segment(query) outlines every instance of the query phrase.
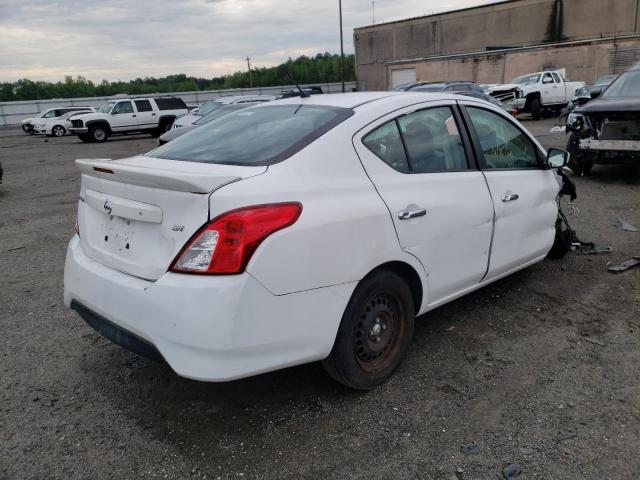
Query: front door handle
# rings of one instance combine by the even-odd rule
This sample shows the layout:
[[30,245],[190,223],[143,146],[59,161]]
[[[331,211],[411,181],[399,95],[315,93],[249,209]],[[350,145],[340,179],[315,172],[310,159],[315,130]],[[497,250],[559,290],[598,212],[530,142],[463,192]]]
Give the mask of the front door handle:
[[398,214],[398,218],[401,220],[405,220],[420,217],[425,216],[427,212],[426,209],[418,209],[416,210],[408,210],[400,211]]
[[505,203],[517,200],[519,199],[519,196],[520,195],[509,192],[507,192],[502,198],[502,202],[506,202]]

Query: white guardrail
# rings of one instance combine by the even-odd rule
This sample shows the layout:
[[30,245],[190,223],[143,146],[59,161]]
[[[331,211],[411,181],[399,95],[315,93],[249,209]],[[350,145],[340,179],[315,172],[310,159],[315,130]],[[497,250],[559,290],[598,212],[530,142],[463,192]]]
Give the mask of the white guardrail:
[[[0,102],[0,126],[19,125],[24,118],[31,117],[38,113],[53,107],[76,106],[84,106],[99,107],[109,100],[125,98],[133,98],[147,96],[176,96],[182,98],[186,104],[200,104],[224,96],[247,95],[278,95],[284,90],[296,89],[295,85],[287,85],[285,86],[252,88],[185,92],[177,92],[137,95],[125,95],[64,99],[55,99],[9,102]],[[301,85],[301,87],[314,86],[320,86],[324,93],[337,93],[342,91],[342,83],[315,83],[317,84]],[[356,82],[347,82],[344,89],[348,92],[353,91],[356,87]]]

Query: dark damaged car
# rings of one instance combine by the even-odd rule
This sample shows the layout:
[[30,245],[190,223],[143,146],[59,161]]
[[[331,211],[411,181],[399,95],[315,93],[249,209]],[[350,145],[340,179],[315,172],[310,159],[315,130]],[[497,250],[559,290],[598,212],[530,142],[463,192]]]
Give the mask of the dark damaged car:
[[630,164],[640,168],[640,65],[628,70],[617,78],[598,98],[571,113],[567,122],[567,129],[570,134],[567,149],[571,155],[569,166],[576,175],[588,175],[594,164]]

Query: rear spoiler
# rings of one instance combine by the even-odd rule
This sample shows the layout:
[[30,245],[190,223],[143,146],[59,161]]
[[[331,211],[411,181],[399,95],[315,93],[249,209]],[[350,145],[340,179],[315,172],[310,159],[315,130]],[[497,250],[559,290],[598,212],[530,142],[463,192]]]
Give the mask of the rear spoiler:
[[79,159],[75,162],[82,174],[122,183],[167,190],[204,194],[207,194],[225,185],[237,181],[243,177],[236,175],[227,175],[211,173],[178,171],[174,169],[153,168],[117,163],[110,159]]

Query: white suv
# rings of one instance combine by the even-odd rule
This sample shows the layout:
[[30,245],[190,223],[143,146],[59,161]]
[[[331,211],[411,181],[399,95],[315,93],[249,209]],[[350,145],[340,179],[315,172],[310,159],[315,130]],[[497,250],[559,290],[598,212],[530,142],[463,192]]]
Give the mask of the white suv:
[[118,344],[148,356],[165,360],[180,376],[209,381],[230,380],[320,359],[336,380],[357,389],[370,389],[386,380],[400,364],[411,342],[414,317],[544,259],[565,254],[571,245],[557,223],[560,182],[556,170],[566,163],[567,153],[553,149],[548,153],[512,116],[486,101],[438,93],[373,92],[293,98],[240,110],[213,121],[144,155],[122,160],[76,160],[82,174],[76,232],[67,249],[63,300],[93,327]]
[[78,117],[73,118],[70,132],[77,135],[84,142],[103,142],[113,135],[137,133],[149,133],[156,137],[171,129],[175,118],[187,113],[187,107],[182,99],[175,97],[157,97],[155,98],[140,98],[113,100],[108,102],[96,112]]

